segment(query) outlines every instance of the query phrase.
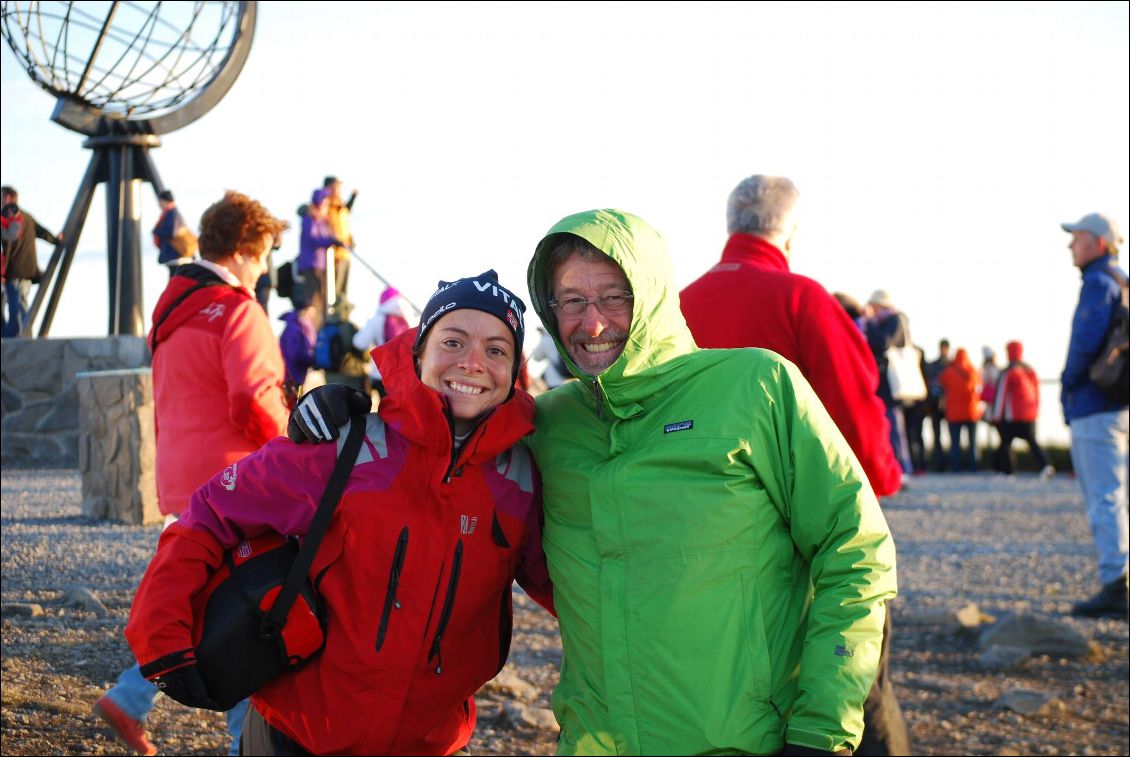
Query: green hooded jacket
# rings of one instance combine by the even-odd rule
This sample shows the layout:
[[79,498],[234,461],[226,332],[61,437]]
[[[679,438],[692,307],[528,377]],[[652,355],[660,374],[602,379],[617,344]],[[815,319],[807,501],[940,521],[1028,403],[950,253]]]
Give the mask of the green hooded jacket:
[[526,438],[542,473],[545,515],[544,539],[565,655],[552,705],[561,728],[559,754],[636,754],[775,753],[787,742],[830,751],[859,743],[863,704],[877,671],[886,601],[896,595],[895,548],[887,524],[856,457],[797,368],[777,354],[761,349],[698,350],[685,324],[662,238],[642,220],[621,211],[601,209],[570,216],[553,227],[537,248],[527,274],[533,305],[543,322],[555,332],[546,265],[560,234],[579,235],[615,260],[626,273],[635,297],[627,347],[612,366],[595,378],[582,373],[557,341],[569,369],[580,378],[538,397],[535,435]]

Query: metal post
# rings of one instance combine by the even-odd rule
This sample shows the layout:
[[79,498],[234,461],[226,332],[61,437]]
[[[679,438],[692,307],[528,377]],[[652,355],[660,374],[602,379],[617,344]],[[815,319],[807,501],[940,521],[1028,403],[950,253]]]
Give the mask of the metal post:
[[116,145],[107,149],[108,167],[105,190],[108,270],[108,335],[113,336],[119,335],[121,304],[122,249],[122,233],[121,226],[124,184],[122,176],[122,153],[127,148],[123,145]]
[[30,337],[36,317],[49,289],[51,294],[39,333],[40,338],[47,337],[79,239],[103,166],[103,155],[97,151],[93,153],[64,225],[63,230],[64,241],[55,250],[35,295],[22,336]]
[[140,210],[138,206],[140,180],[137,169],[142,168],[135,159],[139,150],[144,149],[133,145],[123,147],[122,185],[122,204],[119,230],[121,238],[119,308],[118,333],[124,335],[143,336],[143,317],[142,313],[143,291],[143,272],[141,266],[140,243]]

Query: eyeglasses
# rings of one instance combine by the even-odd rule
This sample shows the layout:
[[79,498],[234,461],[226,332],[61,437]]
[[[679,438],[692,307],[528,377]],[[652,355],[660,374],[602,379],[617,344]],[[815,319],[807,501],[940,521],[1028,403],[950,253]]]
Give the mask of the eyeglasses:
[[635,295],[625,291],[621,293],[604,295],[590,300],[578,297],[570,297],[562,299],[555,298],[548,300],[548,305],[562,315],[573,317],[583,314],[589,305],[595,305],[600,313],[607,315],[614,315],[622,312],[629,306]]

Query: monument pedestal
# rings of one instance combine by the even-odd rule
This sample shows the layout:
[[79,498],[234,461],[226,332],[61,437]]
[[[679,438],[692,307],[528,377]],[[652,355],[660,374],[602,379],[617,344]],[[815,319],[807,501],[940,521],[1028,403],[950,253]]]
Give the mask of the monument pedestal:
[[81,372],[76,374],[79,405],[78,465],[82,478],[82,514],[89,518],[108,519],[130,524],[162,523],[163,517],[158,509],[155,479],[155,443],[154,406],[150,368]]

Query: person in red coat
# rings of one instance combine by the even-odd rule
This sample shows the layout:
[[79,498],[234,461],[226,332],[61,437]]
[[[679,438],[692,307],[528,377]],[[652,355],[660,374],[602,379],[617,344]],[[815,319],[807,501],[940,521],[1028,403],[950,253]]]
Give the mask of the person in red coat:
[[[791,272],[788,264],[797,225],[795,211],[799,194],[791,179],[756,174],[743,180],[730,194],[727,209],[728,241],[719,262],[681,292],[681,309],[698,346],[705,348],[766,347],[796,364],[815,391],[862,465],[877,496],[892,495],[901,488],[902,469],[891,448],[885,405],[876,393],[879,381],[877,366],[865,339],[839,302],[817,281]],[[865,731],[857,754],[911,754],[906,726],[887,673],[889,619],[881,654],[879,675],[864,705]]]
[[939,376],[939,382],[943,388],[946,400],[946,419],[951,443],[950,450],[950,471],[957,472],[962,469],[962,450],[960,440],[962,432],[965,432],[968,445],[964,457],[964,468],[970,472],[978,471],[977,459],[976,426],[983,416],[980,398],[981,377],[980,372],[973,364],[965,348],[958,348],[953,360]]
[[[268,252],[287,226],[259,203],[241,192],[229,191],[201,216],[200,259],[177,266],[154,309],[148,343],[151,351],[158,507],[169,525],[187,510],[192,494],[216,474],[285,432],[289,410],[283,394],[284,363],[269,320],[252,293],[256,281],[266,269]],[[140,754],[157,754],[144,728],[158,691],[135,664],[121,673],[116,685],[94,703],[94,710],[122,740]],[[247,702],[241,702],[226,713],[232,740],[229,754],[237,754]]]
[[996,456],[996,469],[1010,475],[1013,471],[1012,441],[1018,438],[1025,441],[1042,470],[1041,475],[1044,479],[1053,477],[1056,469],[1048,464],[1047,459],[1035,436],[1035,424],[1039,411],[1039,381],[1037,375],[1030,365],[1023,361],[1023,347],[1020,341],[1009,341],[1006,346],[1009,363],[1000,374],[996,385],[991,420],[998,427],[1001,438],[1001,443]]
[[729,238],[719,263],[681,292],[681,308],[698,346],[705,348],[759,347],[769,349],[795,363],[817,394],[862,465],[877,496],[893,495],[901,487],[902,471],[889,443],[889,426],[883,401],[875,394],[879,380],[877,368],[865,339],[834,297],[817,281],[791,272],[789,266],[795,222],[793,209],[799,194],[788,178],[756,175],[745,179],[730,195],[728,210]]

